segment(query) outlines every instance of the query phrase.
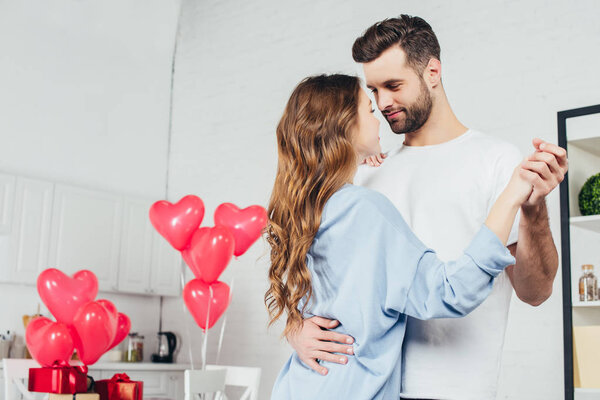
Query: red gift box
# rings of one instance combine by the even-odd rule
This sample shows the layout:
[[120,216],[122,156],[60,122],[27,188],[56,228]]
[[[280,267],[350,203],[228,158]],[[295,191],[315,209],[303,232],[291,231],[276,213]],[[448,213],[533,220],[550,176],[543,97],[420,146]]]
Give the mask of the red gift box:
[[109,380],[99,380],[95,382],[95,390],[100,396],[100,400],[142,400],[143,390],[143,381],[132,381],[127,374],[122,373],[120,374],[116,374]]
[[87,376],[85,371],[85,367],[74,367],[64,364],[57,363],[51,367],[33,368],[29,369],[28,391],[33,392],[68,394],[83,393],[87,392],[88,387],[87,382]]

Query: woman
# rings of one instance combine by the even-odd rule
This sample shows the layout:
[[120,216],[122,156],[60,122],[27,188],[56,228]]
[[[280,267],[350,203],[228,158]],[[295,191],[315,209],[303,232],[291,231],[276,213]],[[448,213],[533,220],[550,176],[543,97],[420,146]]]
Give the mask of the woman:
[[273,389],[272,399],[321,399],[338,398],[365,399],[397,399],[400,392],[401,350],[405,331],[406,315],[421,319],[464,316],[480,304],[491,291],[494,277],[515,261],[505,246],[510,230],[519,207],[531,194],[531,185],[521,179],[517,170],[491,210],[484,225],[459,260],[444,263],[418,240],[389,200],[379,193],[351,184],[358,164],[367,157],[380,152],[378,133],[379,123],[358,78],[342,75],[323,75],[304,79],[292,93],[277,129],[278,151],[278,170],[269,207],[270,222],[268,235],[271,251],[270,286],[265,296],[272,324],[286,311],[287,321],[284,334],[299,328],[303,318],[317,315],[340,321],[337,331],[354,336],[354,355],[345,366],[330,363],[328,376],[324,377],[311,370],[294,353],[283,368]]

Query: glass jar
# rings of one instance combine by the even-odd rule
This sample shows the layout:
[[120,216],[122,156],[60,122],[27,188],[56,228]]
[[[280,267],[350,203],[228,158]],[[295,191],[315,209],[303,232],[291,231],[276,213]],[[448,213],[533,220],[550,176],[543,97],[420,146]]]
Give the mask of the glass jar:
[[593,272],[594,267],[590,264],[586,264],[582,266],[582,271],[583,273],[579,281],[579,294],[581,302],[592,301],[598,301],[598,288],[597,279]]
[[139,362],[143,361],[143,343],[144,337],[135,332],[131,332],[128,336],[127,348],[124,355],[124,362]]

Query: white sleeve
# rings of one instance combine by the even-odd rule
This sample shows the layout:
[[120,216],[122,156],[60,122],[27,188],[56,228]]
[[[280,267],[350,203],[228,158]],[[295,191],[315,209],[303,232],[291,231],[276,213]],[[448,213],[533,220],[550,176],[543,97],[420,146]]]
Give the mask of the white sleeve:
[[[487,209],[488,215],[491,208],[507,185],[513,173],[515,168],[519,165],[523,158],[521,153],[516,146],[508,143],[503,143],[498,148],[498,153],[494,163],[491,166],[491,177],[490,181],[492,184]],[[517,214],[507,242],[507,246],[516,243],[518,239],[518,231],[520,216],[520,209]]]

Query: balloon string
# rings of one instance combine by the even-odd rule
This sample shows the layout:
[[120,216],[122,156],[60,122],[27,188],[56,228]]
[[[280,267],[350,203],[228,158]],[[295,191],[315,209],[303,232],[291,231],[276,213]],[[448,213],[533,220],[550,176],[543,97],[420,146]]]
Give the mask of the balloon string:
[[208,330],[210,314],[210,310],[212,302],[213,296],[213,292],[212,285],[209,285],[209,294],[210,292],[207,310],[206,324],[205,325],[203,342],[202,351],[202,370],[205,370],[206,368],[207,348]]
[[[224,333],[227,322],[228,312],[231,301],[234,288],[235,279],[235,275],[238,268],[234,268],[230,284],[230,288],[228,304],[227,310],[224,316],[219,339],[217,351],[216,362],[217,366],[219,364],[222,347],[224,337]],[[236,256],[235,258],[236,262],[238,259]]]
[[[188,339],[188,348],[191,370],[194,370],[194,365],[192,347],[192,338],[190,329],[189,324],[189,316],[187,315],[188,311],[186,310],[186,306],[184,301],[182,301],[182,308],[183,308],[186,332]],[[182,258],[181,265],[180,278],[181,288],[182,294],[185,286],[185,272],[186,264]]]

